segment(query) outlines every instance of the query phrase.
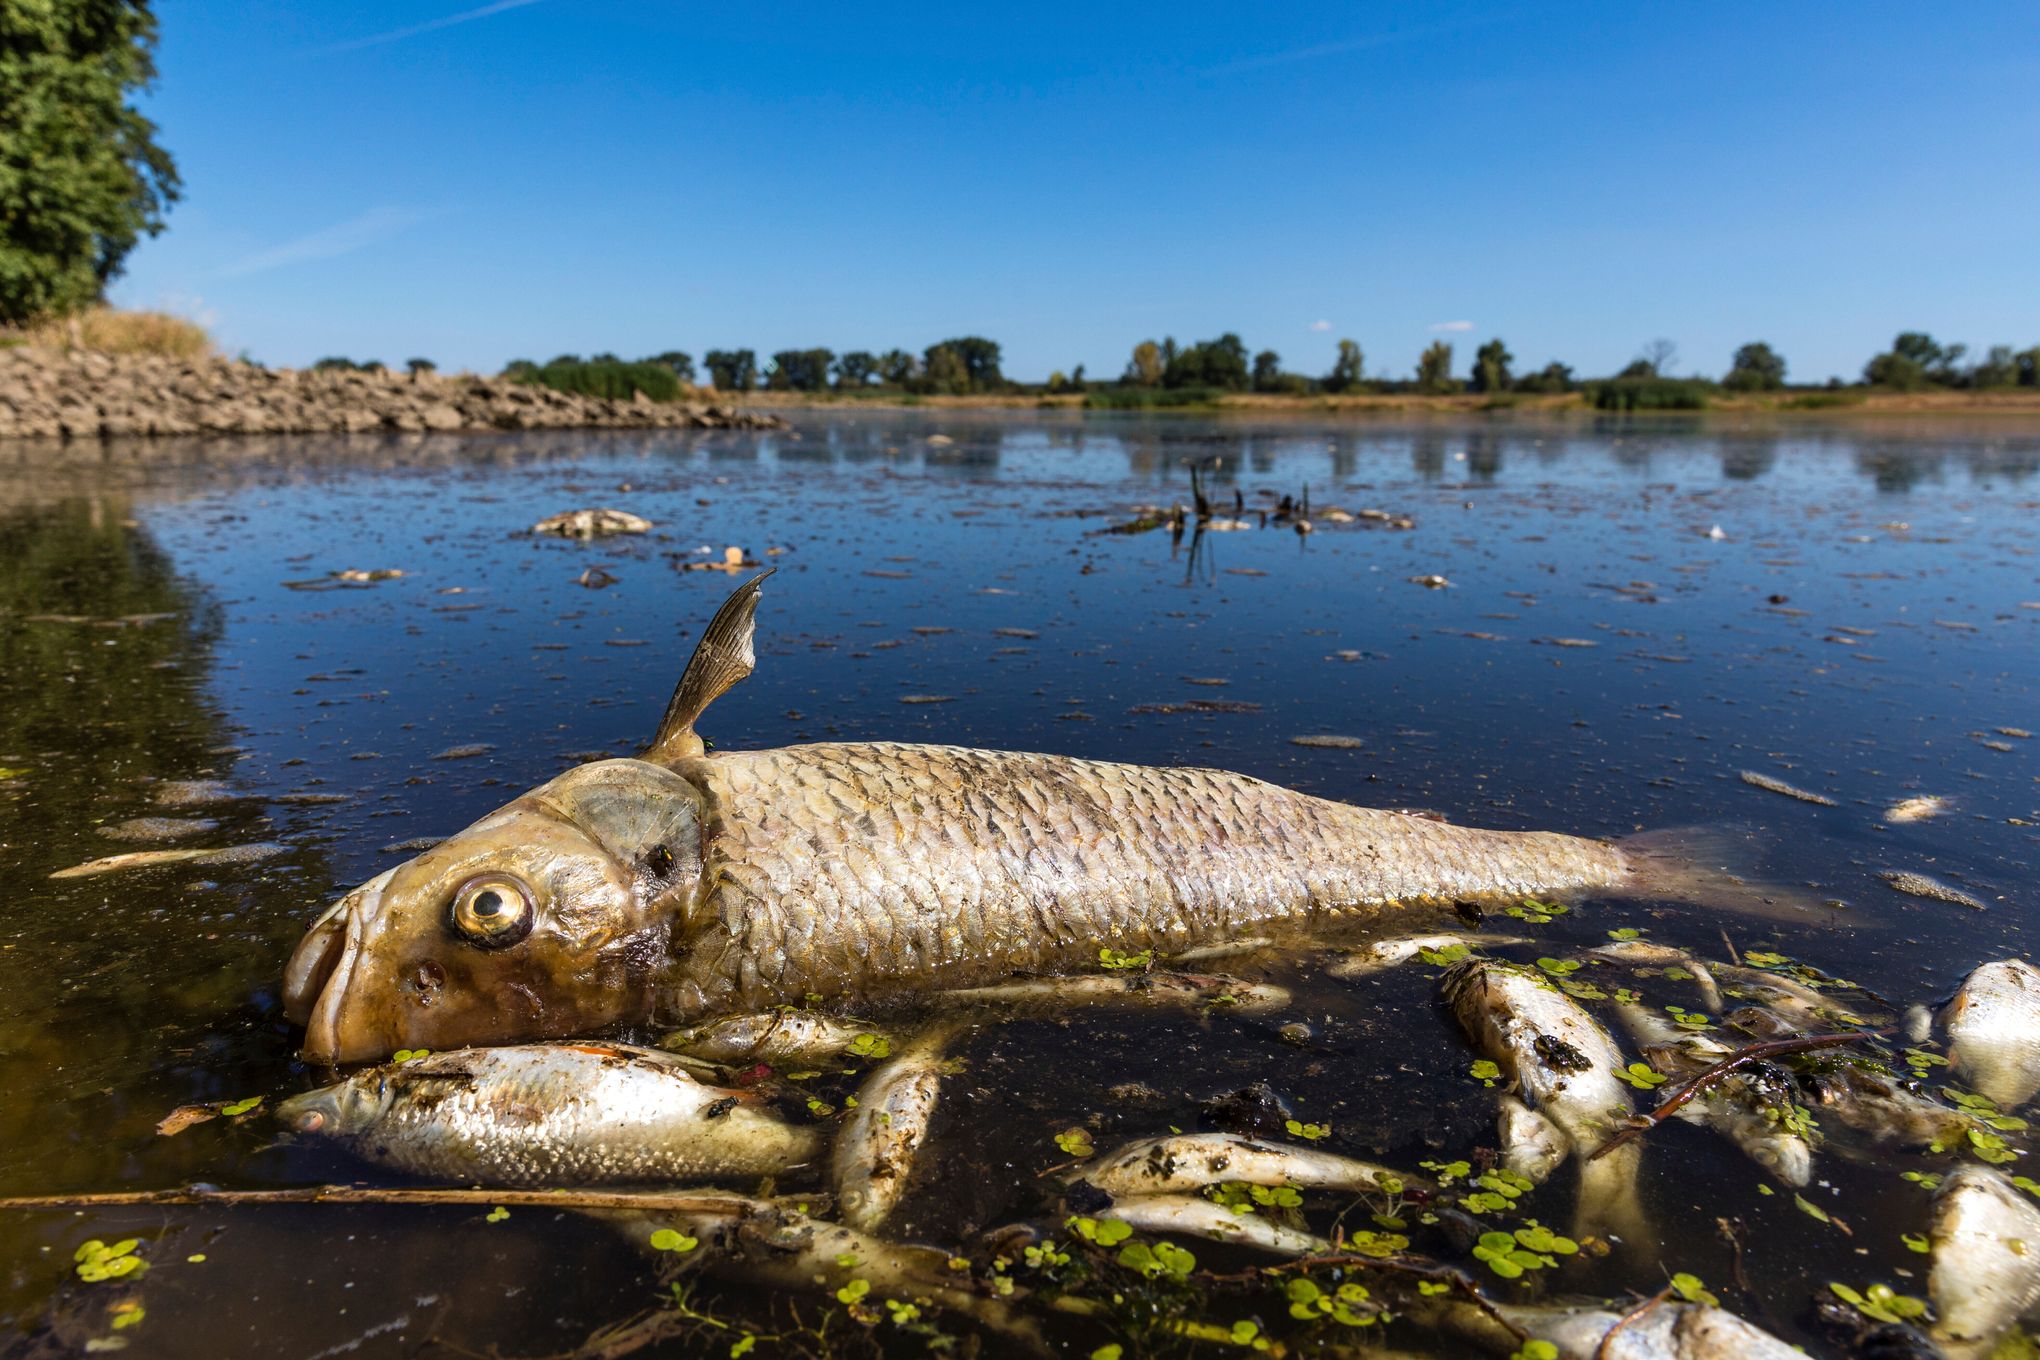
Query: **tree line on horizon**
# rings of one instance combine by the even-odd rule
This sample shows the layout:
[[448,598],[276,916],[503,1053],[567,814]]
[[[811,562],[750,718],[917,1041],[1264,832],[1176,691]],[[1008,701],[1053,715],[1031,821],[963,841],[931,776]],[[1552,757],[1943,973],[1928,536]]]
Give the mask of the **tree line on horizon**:
[[[1420,353],[1411,378],[1368,373],[1360,344],[1341,338],[1331,370],[1316,377],[1289,371],[1272,348],[1252,353],[1236,333],[1181,346],[1174,338],[1139,341],[1116,379],[1089,379],[1082,364],[1035,384],[1006,378],[999,343],[976,335],[947,339],[915,353],[903,350],[838,352],[822,347],[778,351],[761,363],[754,349],[709,349],[701,360],[701,372],[718,391],[928,395],[1017,394],[1119,394],[1137,399],[1142,394],[1253,392],[1287,395],[1394,393],[1554,394],[1586,391],[1611,408],[1692,405],[1707,391],[1762,392],[1787,389],[1787,361],[1770,343],[1756,340],[1737,347],[1719,379],[1676,375],[1677,347],[1670,340],[1652,340],[1624,368],[1605,378],[1584,378],[1560,361],[1522,372],[1503,339],[1490,339],[1476,349],[1464,377],[1455,372],[1455,346],[1435,340]],[[1942,345],[1925,332],[1906,331],[1865,364],[1859,385],[1899,391],[2040,387],[2040,347],[1993,346],[1972,362],[1965,344]],[[695,359],[675,349],[630,362],[605,352],[587,359],[567,353],[542,364],[516,359],[503,369],[506,377],[593,395],[626,398],[635,390],[664,401],[698,380]],[[1841,388],[1839,378],[1813,386]]]

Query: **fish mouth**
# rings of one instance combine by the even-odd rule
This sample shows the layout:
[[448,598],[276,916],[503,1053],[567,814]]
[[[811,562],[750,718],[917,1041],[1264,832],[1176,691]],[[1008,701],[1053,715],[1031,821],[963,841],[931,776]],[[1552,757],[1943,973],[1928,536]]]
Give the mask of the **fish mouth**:
[[300,1055],[308,1062],[330,1066],[382,1056],[388,1049],[379,1039],[358,1032],[347,1014],[348,993],[364,954],[366,937],[379,913],[383,891],[391,876],[388,871],[350,893],[319,919],[294,953],[285,971],[286,1015],[307,1028]]

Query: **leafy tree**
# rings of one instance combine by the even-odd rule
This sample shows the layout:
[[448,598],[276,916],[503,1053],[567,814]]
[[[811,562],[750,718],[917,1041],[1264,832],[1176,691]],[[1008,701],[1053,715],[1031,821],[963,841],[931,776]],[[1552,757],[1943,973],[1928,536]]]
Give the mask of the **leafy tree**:
[[834,354],[827,348],[781,351],[773,354],[767,384],[771,389],[816,392],[826,389]]
[[1927,385],[1928,372],[1917,360],[1895,351],[1888,351],[1875,356],[1865,364],[1864,380],[1871,385],[1902,391],[1911,391]]
[[639,393],[655,401],[669,401],[679,396],[679,380],[669,366],[649,361],[628,363],[611,356],[600,356],[585,361],[571,358],[558,359],[542,367],[532,366],[505,374],[512,379],[565,392],[612,400],[629,400]]
[[2015,356],[2018,386],[2026,387],[2040,386],[2040,345],[2020,352]]
[[315,361],[311,366],[311,370],[317,372],[347,372],[358,371],[362,367],[350,359],[342,356],[328,356]]
[[1165,342],[1162,382],[1165,387],[1216,387],[1242,391],[1249,386],[1250,378],[1247,350],[1239,335],[1227,333],[1214,340],[1199,342],[1171,353],[1169,347],[1174,342]]
[[969,370],[962,355],[947,343],[931,347],[924,353],[923,368],[923,385],[930,392],[953,395],[967,393],[970,389]]
[[883,383],[889,386],[904,388],[912,384],[919,375],[919,361],[910,353],[896,348],[887,351],[878,358],[878,373]]
[[1136,345],[1122,381],[1129,384],[1147,387],[1160,385],[1164,369],[1161,349],[1153,340],[1147,340]]
[[1572,391],[1576,385],[1571,367],[1562,363],[1554,361],[1535,373],[1524,375],[1515,382],[1516,391],[1529,393],[1556,394]]
[[2007,345],[1991,346],[1984,359],[1970,371],[1967,377],[1970,386],[1977,389],[1994,389],[2014,386],[2019,379],[2018,361],[2011,347]]
[[1864,376],[1870,384],[1902,390],[1912,390],[1930,383],[1953,386],[1961,381],[1958,365],[1968,349],[1964,344],[1942,346],[1925,332],[1904,332],[1896,336],[1890,350],[1873,357],[1865,367]]
[[1616,374],[1617,380],[1645,379],[1659,376],[1656,368],[1650,360],[1640,357],[1633,360]]
[[501,376],[514,381],[534,381],[539,370],[539,366],[534,361],[524,358],[510,360],[503,368]]
[[1068,383],[1068,390],[1079,393],[1087,391],[1087,382],[1084,364],[1078,363],[1072,371]]
[[406,370],[414,378],[437,372],[437,364],[429,358],[413,358],[406,361]]
[[1276,390],[1282,376],[1279,354],[1272,350],[1263,350],[1254,356],[1252,375],[1253,390],[1264,392]]
[[1470,385],[1473,392],[1490,394],[1507,391],[1511,384],[1510,366],[1514,358],[1502,340],[1496,338],[1485,343],[1477,350]]
[[648,358],[642,362],[661,365],[670,369],[680,381],[692,384],[696,375],[695,364],[692,356],[685,352],[674,350],[670,350]]
[[173,160],[156,142],[157,128],[128,101],[153,81],[157,24],[145,0],[0,0],[0,324],[17,324],[78,309],[99,299],[141,237],[162,231],[165,211],[180,196],[181,184]]
[[880,361],[871,352],[859,350],[845,353],[837,357],[834,367],[835,385],[838,390],[857,391],[867,388],[878,371]]
[[964,370],[963,386],[954,390],[968,392],[993,391],[1003,386],[1005,381],[1001,372],[1001,346],[995,342],[975,335],[945,340],[930,348],[924,355],[924,363],[932,382],[935,365],[934,352],[938,349],[946,349],[952,352]]
[[755,387],[757,380],[756,354],[750,349],[708,351],[703,360],[715,388],[724,391],[746,391]]
[[567,353],[556,356],[547,362],[547,366],[580,364],[585,361],[577,354]]
[[1774,391],[1782,388],[1785,382],[1786,361],[1766,343],[1759,341],[1742,345],[1735,351],[1730,369],[1722,380],[1724,387],[1740,391]]
[[1341,339],[1337,345],[1338,356],[1331,372],[1325,379],[1323,384],[1326,390],[1332,392],[1352,391],[1362,383],[1364,358],[1360,345],[1349,339]]
[[1425,349],[1419,358],[1416,379],[1417,390],[1430,394],[1442,394],[1458,390],[1459,385],[1451,376],[1453,347],[1443,340],[1434,342]]

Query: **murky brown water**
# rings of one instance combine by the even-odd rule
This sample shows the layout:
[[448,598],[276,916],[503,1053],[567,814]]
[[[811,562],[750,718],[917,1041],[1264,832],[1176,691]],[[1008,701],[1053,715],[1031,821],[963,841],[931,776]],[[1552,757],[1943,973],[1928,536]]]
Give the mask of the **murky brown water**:
[[[1976,962],[2029,952],[2040,777],[2032,680],[2040,653],[2040,438],[2014,426],[1322,425],[907,414],[806,418],[792,435],[617,435],[223,442],[113,450],[0,448],[0,864],[0,1194],[389,1179],[337,1155],[282,1144],[259,1114],[158,1137],[155,1122],[181,1103],[283,1094],[307,1082],[278,1009],[277,970],[308,918],[334,894],[590,753],[628,753],[647,737],[696,632],[733,580],[679,567],[739,545],[780,567],[761,615],[760,672],[716,707],[708,726],[725,747],[841,737],[928,740],[1232,768],[1354,803],[1432,808],[1471,824],[1613,835],[1668,826],[1726,827],[1759,873],[1850,904],[1819,927],[1596,901],[1545,925],[1519,957],[1566,957],[1624,927],[1707,952],[1776,950],[1902,1003],[1941,997]],[[564,1213],[358,1208],[0,1212],[0,1349],[65,1355],[116,1342],[149,1356],[559,1354],[660,1298],[655,1264],[602,1228]],[[980,1231],[1025,1218],[1053,1225],[1054,1133],[1084,1123],[1099,1145],[1201,1124],[1208,1099],[1263,1080],[1338,1150],[1411,1168],[1492,1144],[1492,1102],[1425,966],[1342,983],[1302,959],[1252,964],[1298,990],[1280,1016],[1083,1013],[979,1027],[939,1112],[930,1167],[898,1224],[903,1236],[963,1251]],[[1670,1268],[1695,1272],[1745,1315],[1828,1354],[1808,1304],[1830,1279],[1921,1292],[1923,1192],[1899,1176],[1949,1159],[1830,1147],[1805,1198],[1847,1226],[1816,1220],[1720,1138],[1679,1124],[1649,1136],[1644,1177]],[[1140,1320],[1258,1321],[1300,1352],[1334,1336],[1296,1322],[1265,1289],[1136,1287],[1104,1267],[1086,1291],[1125,1294],[1133,1329],[1060,1321],[1068,1352],[1171,1344]],[[921,1331],[852,1321],[837,1304],[717,1284],[695,1297],[721,1321],[641,1354],[723,1353],[743,1331],[828,1325],[782,1348],[926,1347]],[[1105,535],[1139,506],[1188,498],[1184,459],[1219,460],[1214,496],[1255,510],[1309,485],[1318,532]],[[194,818],[189,845],[281,844],[273,859],[50,881],[65,866],[154,844],[108,834],[133,818]],[[609,504],[656,520],[652,536],[584,545],[519,536],[546,513]],[[147,1274],[94,1285],[73,1276],[79,1242],[140,1236]],[[1887,867],[1930,872],[1982,898],[1984,912],[1895,895],[1874,876]],[[1568,1271],[1559,1290],[1606,1294],[1663,1279],[1617,1258]],[[1951,797],[1951,816],[1890,827],[1881,810],[1919,792]],[[1572,1181],[1562,1171],[1523,1211],[1564,1223]],[[1413,516],[1413,530],[1326,521],[1329,505]],[[1815,807],[1749,786],[1751,769],[1834,799]],[[1231,1272],[1252,1258],[1195,1244],[1201,1265]],[[1413,1249],[1475,1265],[1433,1229]],[[1293,745],[1310,733],[1359,737],[1358,749]],[[357,586],[330,574],[388,567],[404,575]],[[1213,699],[1231,711],[1153,711]]]

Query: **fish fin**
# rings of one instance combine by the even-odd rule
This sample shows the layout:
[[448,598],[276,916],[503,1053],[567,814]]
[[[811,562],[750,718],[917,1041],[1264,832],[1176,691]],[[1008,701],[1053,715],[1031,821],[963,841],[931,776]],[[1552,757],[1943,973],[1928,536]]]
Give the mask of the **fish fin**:
[[1756,837],[1720,827],[1686,827],[1659,830],[1626,837],[1616,841],[1630,871],[1620,895],[1647,900],[1674,902],[1768,919],[1799,923],[1862,926],[1870,923],[1843,914],[1844,905],[1803,886],[1767,882],[1746,872]]
[[764,580],[774,572],[770,567],[734,591],[716,613],[701,638],[675,690],[645,757],[668,762],[704,754],[706,745],[694,730],[694,724],[713,701],[750,675],[755,668],[754,637],[756,608]]

